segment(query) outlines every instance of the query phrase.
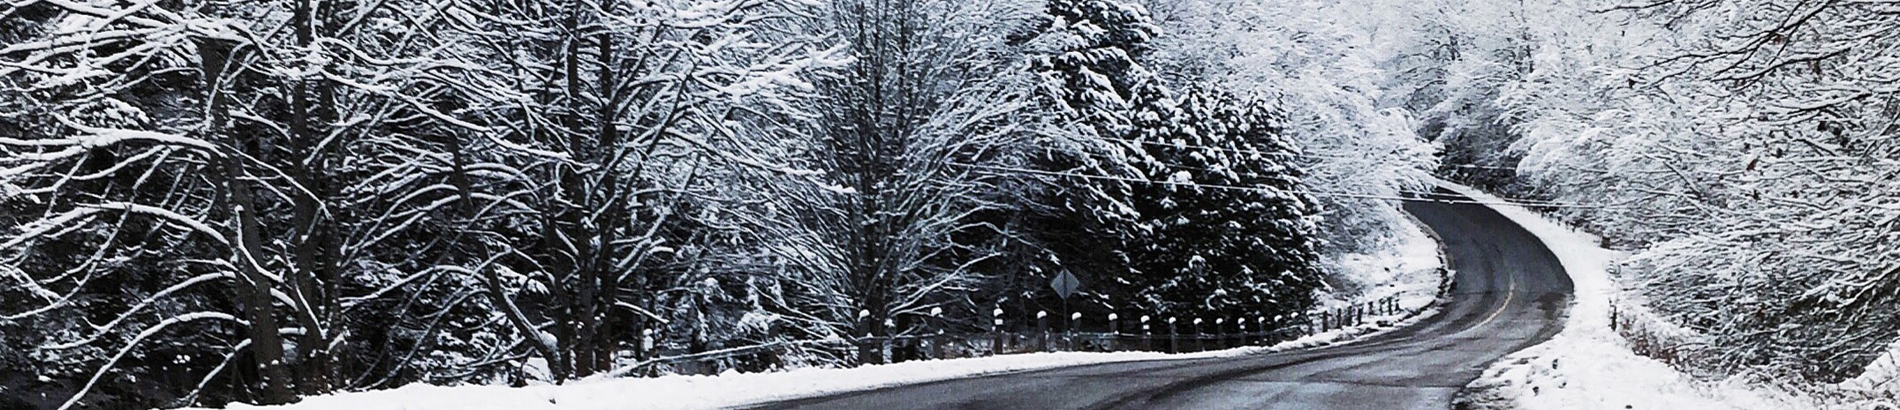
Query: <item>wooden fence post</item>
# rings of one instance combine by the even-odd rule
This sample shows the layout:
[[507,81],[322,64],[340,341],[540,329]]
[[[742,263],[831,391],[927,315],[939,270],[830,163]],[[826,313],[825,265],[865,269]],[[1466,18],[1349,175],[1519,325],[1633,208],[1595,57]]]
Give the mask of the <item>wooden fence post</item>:
[[1224,323],[1226,318],[1222,317],[1215,320],[1215,344],[1219,350],[1229,347],[1230,337],[1225,332]]
[[1246,321],[1243,317],[1236,321],[1238,328],[1238,346],[1245,346],[1249,345],[1249,334],[1247,331]]
[[999,305],[993,312],[993,318],[991,331],[993,338],[993,343],[990,352],[991,356],[1000,355],[1004,348],[1004,339],[1001,331],[1004,323],[1001,317],[1003,310]]
[[1044,352],[1052,351],[1049,341],[1049,330],[1047,320],[1047,311],[1038,311],[1037,315],[1038,327],[1038,342],[1037,351]]
[[1141,325],[1142,335],[1142,350],[1147,351],[1155,351],[1149,322],[1150,316],[1144,315],[1138,319]]
[[931,338],[929,342],[931,346],[930,353],[930,359],[939,360],[944,359],[945,351],[943,345],[945,334],[945,325],[942,316],[943,311],[941,307],[933,307],[931,311],[932,320],[935,322],[936,332],[935,336]]
[[1205,351],[1205,335],[1203,329],[1201,328],[1202,318],[1196,317],[1192,322],[1195,341],[1195,352]]
[[1081,316],[1081,312],[1072,312],[1065,327],[1065,331],[1066,349],[1069,351],[1078,351],[1077,346],[1075,327]]
[[1176,317],[1171,317],[1168,319],[1170,340],[1168,353],[1180,353],[1177,327],[1176,323],[1177,319]]
[[875,364],[873,354],[877,353],[881,355],[881,352],[877,352],[873,347],[874,342],[870,328],[869,318],[870,312],[867,310],[861,310],[858,314],[857,322],[859,326],[857,334],[863,335],[857,342],[859,352],[858,357],[858,365]]

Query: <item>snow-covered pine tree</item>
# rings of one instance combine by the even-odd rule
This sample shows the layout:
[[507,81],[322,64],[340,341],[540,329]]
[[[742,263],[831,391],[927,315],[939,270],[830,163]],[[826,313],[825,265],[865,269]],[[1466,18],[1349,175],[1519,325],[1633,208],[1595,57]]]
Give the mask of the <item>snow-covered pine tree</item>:
[[1143,151],[1122,141],[1132,134],[1137,90],[1155,85],[1152,75],[1138,62],[1159,30],[1140,6],[1115,0],[1049,0],[1045,5],[1046,28],[1027,47],[1029,70],[1037,77],[1041,107],[1060,118],[1055,131],[1037,140],[1027,166],[1044,173],[1018,204],[1030,213],[1020,221],[1028,246],[1013,258],[1030,264],[1031,279],[1012,296],[1022,312],[1057,303],[1042,284],[1065,269],[1090,283],[1081,310],[1127,305],[1126,300],[1111,300],[1107,293],[1092,290],[1121,287],[1121,278],[1130,273],[1127,246],[1134,237],[1135,210],[1129,202],[1133,181],[1142,174],[1134,165]]
[[1274,316],[1302,310],[1312,305],[1315,290],[1321,286],[1315,203],[1300,181],[1300,172],[1292,160],[1297,151],[1277,127],[1278,115],[1270,106],[1214,89],[1196,86],[1181,94],[1175,116],[1161,122],[1138,121],[1140,142],[1152,161],[1142,165],[1146,179],[1161,182],[1136,187],[1134,203],[1141,216],[1141,237],[1132,251],[1135,273],[1128,278],[1135,298],[1145,307],[1158,311],[1236,317]]
[[1138,5],[1114,0],[1052,0],[1047,2],[1046,11],[1051,21],[1046,35],[1053,49],[1031,57],[1032,68],[1044,79],[1044,88],[1055,104],[1096,130],[1099,136],[1119,135],[1128,132],[1132,124],[1127,110],[1132,90],[1153,77],[1139,62],[1154,37],[1160,34],[1160,28],[1152,23],[1146,11]]
[[[1316,197],[1326,214],[1319,227],[1326,244],[1322,249],[1331,265],[1351,254],[1377,252],[1389,248],[1396,234],[1410,228],[1396,201],[1372,198],[1400,196],[1401,192],[1427,189],[1425,178],[1436,163],[1436,148],[1420,137],[1412,112],[1392,107],[1392,79],[1431,73],[1447,66],[1434,60],[1403,65],[1385,64],[1397,50],[1381,45],[1404,38],[1387,35],[1386,27],[1436,27],[1449,23],[1415,16],[1437,14],[1428,2],[1392,2],[1381,0],[1347,0],[1323,2],[1293,2],[1238,0],[1169,1],[1145,0],[1159,25],[1168,28],[1167,35],[1158,37],[1145,63],[1169,84],[1205,84],[1223,90],[1271,99],[1280,111],[1282,133],[1305,153],[1297,160],[1305,183],[1315,191],[1354,194],[1350,197],[1332,195]],[[1347,282],[1331,282],[1345,292],[1354,292]]]
[[[1051,24],[1043,37],[1048,49],[1030,58],[1053,107],[1073,121],[1070,133],[1047,141],[1042,171],[1068,175],[1054,178],[1040,209],[1050,210],[1031,230],[1047,253],[1047,274],[1066,269],[1094,283],[1088,308],[1133,306],[1171,311],[1230,314],[1281,313],[1307,308],[1319,280],[1313,200],[1302,193],[1291,144],[1274,127],[1275,113],[1263,105],[1214,90],[1197,89],[1184,102],[1140,62],[1158,31],[1140,5],[1106,0],[1056,0],[1046,5]],[[1196,184],[1246,186],[1250,189],[1196,188]],[[1054,302],[1039,288],[1024,296],[1041,294],[1045,303]]]

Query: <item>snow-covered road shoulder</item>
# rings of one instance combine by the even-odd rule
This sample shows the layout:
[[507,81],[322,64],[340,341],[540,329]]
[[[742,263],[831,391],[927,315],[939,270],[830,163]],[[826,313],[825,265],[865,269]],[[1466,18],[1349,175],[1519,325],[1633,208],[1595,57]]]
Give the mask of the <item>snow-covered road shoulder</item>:
[[[843,369],[813,368],[771,373],[732,373],[715,376],[670,376],[589,381],[559,386],[535,386],[520,388],[497,386],[465,386],[447,387],[418,384],[395,389],[314,397],[284,408],[300,410],[409,410],[436,409],[481,410],[702,409],[721,408],[948,379],[1086,364],[1158,359],[1188,356],[1151,353],[1063,353],[1025,354],[965,359],[910,362]],[[1246,352],[1226,351],[1232,355]]]
[[1755,389],[1738,381],[1711,383],[1697,381],[1663,363],[1632,353],[1624,339],[1610,328],[1611,299],[1619,292],[1607,268],[1621,255],[1601,247],[1597,237],[1574,230],[1491,195],[1466,186],[1440,181],[1438,185],[1484,203],[1534,234],[1555,254],[1573,282],[1575,295],[1562,331],[1550,340],[1500,359],[1485,370],[1482,376],[1467,387],[1453,408],[1465,409],[1669,409],[1673,410],[1730,409],[1780,409],[1801,408],[1788,396]]
[[810,368],[768,373],[729,373],[715,376],[679,375],[645,378],[593,380],[558,386],[507,387],[503,386],[434,386],[420,383],[390,390],[344,393],[306,398],[297,404],[263,407],[232,403],[230,409],[325,410],[654,410],[731,408],[920,383],[1084,365],[1135,361],[1234,357],[1324,346],[1350,341],[1402,327],[1431,314],[1427,312],[1387,326],[1368,325],[1328,331],[1265,347],[1247,347],[1195,353],[1120,352],[1110,353],[1072,352],[1034,353],[975,358],[919,361],[851,368]]
[[[395,389],[310,397],[297,404],[267,408],[291,410],[648,410],[728,408],[910,384],[1081,365],[1145,360],[1226,357],[1247,355],[1288,348],[1296,344],[1285,344],[1273,348],[1252,347],[1186,354],[1171,354],[1144,352],[1094,353],[1067,352],[1022,354],[966,359],[919,361],[852,368],[811,368],[769,373],[732,373],[715,376],[673,376],[596,380],[558,386],[534,386],[519,388],[500,386],[436,386],[417,384]],[[233,403],[232,409],[261,408]],[[1313,340],[1304,340],[1299,345],[1313,345]]]

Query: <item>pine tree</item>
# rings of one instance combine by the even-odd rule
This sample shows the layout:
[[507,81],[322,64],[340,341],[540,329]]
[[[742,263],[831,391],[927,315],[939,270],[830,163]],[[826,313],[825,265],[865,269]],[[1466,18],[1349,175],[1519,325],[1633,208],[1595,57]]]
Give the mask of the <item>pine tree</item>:
[[1046,11],[1052,20],[1048,35],[1053,41],[1055,50],[1032,58],[1032,67],[1044,80],[1043,85],[1058,107],[1090,125],[1099,136],[1112,136],[1129,132],[1132,120],[1128,116],[1128,108],[1137,88],[1154,77],[1137,61],[1149,48],[1148,43],[1161,32],[1141,6],[1110,0],[1053,0],[1048,2]]
[[[1043,16],[1047,21],[1039,37],[1027,47],[1029,69],[1036,79],[1040,106],[1058,119],[1057,132],[1037,140],[1027,166],[1040,171],[1068,176],[1041,179],[1020,201],[1028,216],[1021,221],[1029,246],[1016,258],[1029,264],[1028,286],[1019,288],[1021,302],[1047,306],[1057,302],[1040,284],[1065,270],[1084,279],[1087,301],[1076,307],[1088,309],[1125,304],[1110,293],[1093,290],[1120,288],[1119,279],[1129,274],[1127,248],[1136,214],[1129,201],[1134,178],[1141,173],[1130,156],[1142,154],[1121,141],[1134,130],[1135,112],[1131,109],[1141,87],[1152,82],[1153,76],[1139,64],[1139,58],[1148,51],[1148,42],[1160,32],[1140,6],[1109,0],[1055,0],[1047,2]],[[1025,311],[1040,307],[1023,305]]]
[[1140,122],[1141,142],[1151,162],[1144,164],[1145,179],[1161,182],[1137,187],[1133,201],[1140,214],[1140,236],[1134,248],[1130,291],[1143,307],[1165,312],[1206,313],[1229,317],[1280,314],[1304,309],[1312,303],[1313,291],[1320,285],[1319,256],[1315,230],[1315,201],[1303,191],[1299,170],[1291,164],[1294,148],[1275,126],[1277,113],[1259,102],[1243,100],[1216,89],[1192,89],[1182,95],[1170,121]]
[[1049,51],[1030,58],[1052,107],[1075,122],[1073,140],[1052,140],[1043,170],[1065,174],[1042,198],[1050,212],[1032,229],[1049,253],[1047,275],[1066,269],[1091,283],[1091,301],[1112,309],[1131,305],[1150,310],[1233,315],[1294,312],[1312,304],[1312,291],[1320,285],[1313,200],[1300,192],[1299,171],[1291,165],[1292,144],[1274,128],[1277,114],[1267,106],[1216,90],[1196,89],[1180,97],[1140,61],[1159,32],[1141,7],[1109,0],[1058,0],[1047,3]]

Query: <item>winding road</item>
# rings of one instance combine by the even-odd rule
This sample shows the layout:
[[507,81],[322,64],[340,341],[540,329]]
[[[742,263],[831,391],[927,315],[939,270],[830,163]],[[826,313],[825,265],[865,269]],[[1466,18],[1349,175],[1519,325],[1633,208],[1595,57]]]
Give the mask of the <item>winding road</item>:
[[[1342,345],[1245,357],[1143,361],[1080,366],[917,384],[761,405],[761,409],[851,409],[874,410],[945,409],[1448,409],[1454,395],[1496,359],[1549,338],[1561,329],[1572,286],[1555,256],[1532,234],[1484,205],[1410,201],[1404,208],[1435,231],[1443,241],[1455,272],[1454,287],[1443,303],[1441,313],[1406,327]],[[1441,190],[1438,198],[1470,200]]]

